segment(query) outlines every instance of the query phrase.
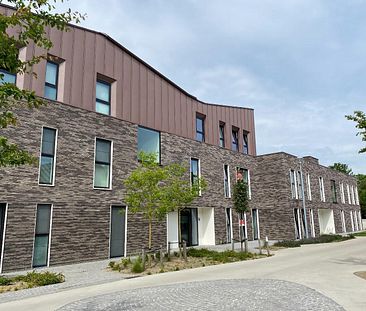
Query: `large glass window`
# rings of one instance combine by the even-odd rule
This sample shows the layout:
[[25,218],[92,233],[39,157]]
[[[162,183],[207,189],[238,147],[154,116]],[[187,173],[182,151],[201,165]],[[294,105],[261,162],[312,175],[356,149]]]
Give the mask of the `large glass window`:
[[57,99],[57,95],[58,75],[58,64],[55,63],[47,60],[46,69],[45,85],[44,96],[47,98],[52,100],[56,100]]
[[196,114],[196,140],[202,142],[206,141],[205,140],[205,116],[198,114]]
[[337,195],[336,184],[335,180],[331,180],[331,187],[332,199],[333,203],[337,203]]
[[237,167],[236,179],[238,180],[242,180],[247,184],[248,188],[248,198],[251,199],[251,188],[250,177],[250,173],[248,169],[241,168]]
[[243,152],[244,154],[248,154],[249,152],[248,137],[248,132],[244,131],[243,131]]
[[297,187],[298,193],[298,197],[301,201],[303,198],[303,190],[302,179],[302,175],[300,171],[298,171],[297,174]]
[[34,243],[33,260],[33,267],[48,266],[48,257],[49,241],[50,229],[51,209],[51,205],[47,204],[41,204],[37,206],[36,226]]
[[320,200],[323,202],[325,202],[325,198],[324,183],[323,177],[319,177],[319,182],[320,196]]
[[9,72],[3,69],[0,69],[0,85],[4,84],[5,83],[10,83],[15,84],[16,82],[16,75]]
[[220,147],[225,147],[225,124],[220,122],[219,127],[219,143]]
[[238,129],[233,127],[232,132],[232,150],[235,151],[239,151],[239,147],[238,142],[239,131]]
[[142,151],[146,153],[152,153],[156,154],[156,158],[158,163],[160,163],[160,132],[142,127],[138,127],[138,152]]
[[109,189],[111,186],[111,141],[106,140],[102,139],[96,139],[95,163],[94,178],[94,188],[104,188]]
[[42,135],[41,154],[40,165],[39,180],[39,184],[46,185],[53,185],[54,183],[55,160],[56,148],[56,139],[57,131],[58,130],[44,127]]
[[307,177],[307,190],[308,200],[311,201],[312,199],[311,184],[310,178],[310,174],[308,172]]
[[199,159],[191,158],[191,164],[190,168],[191,178],[191,184],[193,185],[198,183],[199,177]]
[[96,112],[98,112],[103,114],[110,115],[110,106],[111,88],[111,84],[107,82],[99,80],[97,80],[96,85]]
[[231,196],[230,189],[230,182],[229,167],[228,165],[224,165],[224,194],[226,198],[229,198]]
[[291,192],[291,197],[292,199],[296,199],[298,198],[297,195],[297,190],[296,179],[296,175],[294,170],[290,170],[290,176]]

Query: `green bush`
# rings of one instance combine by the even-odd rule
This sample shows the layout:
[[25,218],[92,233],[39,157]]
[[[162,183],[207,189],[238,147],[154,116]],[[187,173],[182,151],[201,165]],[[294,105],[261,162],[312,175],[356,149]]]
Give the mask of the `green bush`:
[[133,264],[132,268],[131,269],[132,272],[135,273],[142,273],[144,271],[144,267],[143,267],[141,258],[139,258],[141,257],[137,258]]
[[39,272],[33,271],[23,275],[17,276],[12,279],[15,281],[21,281],[26,282],[29,286],[30,287],[42,286],[60,283],[64,282],[65,279],[63,274],[59,273],[49,272]]
[[9,285],[12,283],[11,279],[3,277],[0,276],[0,286],[4,286]]
[[202,258],[204,257],[211,260],[223,263],[232,262],[250,259],[254,257],[255,255],[251,253],[239,252],[237,252],[229,250],[221,252],[210,250],[204,248],[200,249],[199,249],[192,248],[187,251],[187,255],[191,257],[195,257]]
[[301,245],[300,241],[290,240],[282,240],[284,241],[279,241],[275,243],[274,242],[274,246],[279,247],[285,247],[289,248],[300,247]]

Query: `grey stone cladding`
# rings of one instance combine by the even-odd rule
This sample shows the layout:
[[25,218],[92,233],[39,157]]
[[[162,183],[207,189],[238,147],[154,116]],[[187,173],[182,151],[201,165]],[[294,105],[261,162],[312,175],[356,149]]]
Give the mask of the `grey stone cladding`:
[[[291,193],[290,170],[300,171],[300,165],[299,158],[282,152],[259,156],[257,156],[257,163],[254,183],[256,187],[253,191],[258,199],[258,207],[260,211],[260,226],[262,237],[265,235],[272,239],[295,239],[295,229],[294,208],[303,209],[303,202],[299,199],[292,199]],[[341,217],[341,210],[344,210],[346,229],[347,233],[352,231],[350,211],[360,212],[360,206],[355,204],[349,204],[347,196],[346,185],[356,187],[357,183],[356,178],[339,172],[318,164],[318,159],[309,156],[301,158],[303,162],[302,167],[304,183],[305,201],[308,223],[310,220],[310,208],[313,212],[315,235],[320,235],[318,213],[319,209],[333,209],[335,228],[336,233],[343,233]],[[320,193],[319,177],[322,177],[324,182],[325,202],[321,202]],[[337,203],[333,203],[331,187],[331,179],[336,182]],[[344,183],[345,205],[341,201],[341,194],[340,183]],[[311,200],[309,200],[307,173],[310,177]]]

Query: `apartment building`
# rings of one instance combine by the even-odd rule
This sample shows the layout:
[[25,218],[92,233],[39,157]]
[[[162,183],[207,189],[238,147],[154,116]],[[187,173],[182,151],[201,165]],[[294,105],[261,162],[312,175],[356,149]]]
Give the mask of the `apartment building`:
[[[207,181],[208,187],[191,207],[182,212],[179,225],[177,213],[170,213],[165,221],[153,223],[153,249],[177,241],[179,226],[188,245],[210,245],[230,243],[232,239],[239,239],[239,230],[243,229],[249,239],[257,239],[266,235],[273,239],[304,237],[306,223],[312,235],[361,230],[356,182],[354,178],[320,166],[314,158],[304,156],[301,170],[298,158],[284,153],[257,156],[253,109],[205,103],[187,92],[114,40],[105,34],[72,25],[67,33],[49,28],[48,33],[54,45],[48,53],[48,59],[33,67],[37,77],[30,75],[17,76],[1,69],[5,82],[14,83],[20,88],[33,90],[49,104],[38,109],[17,109],[19,126],[5,129],[0,133],[40,158],[38,166],[2,168],[0,172],[0,272],[126,256],[138,252],[147,245],[147,221],[139,214],[130,213],[124,201],[123,181],[138,164],[137,155],[139,151],[156,152],[161,166],[175,161],[186,165],[192,179],[201,176]],[[245,227],[239,227],[237,214],[232,209],[231,190],[239,175],[249,184],[250,207]],[[19,58],[28,59],[37,51],[31,44],[19,50]],[[0,9],[2,14],[11,14],[11,9],[2,5]]]

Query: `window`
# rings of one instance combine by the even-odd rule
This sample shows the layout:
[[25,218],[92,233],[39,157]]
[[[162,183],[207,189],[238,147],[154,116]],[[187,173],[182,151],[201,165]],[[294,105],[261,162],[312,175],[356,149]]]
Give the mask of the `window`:
[[[191,185],[198,185],[200,176],[200,163],[199,159],[193,158],[191,158],[190,169]],[[199,192],[199,195],[201,195],[201,192]]]
[[342,183],[340,183],[341,198],[341,203],[344,204],[345,204],[345,197],[344,188],[344,184]]
[[324,182],[323,177],[319,177],[319,182],[320,196],[320,200],[323,202],[325,202],[325,197],[324,186]]
[[0,81],[0,85],[5,84],[3,83],[8,83],[15,84],[16,82],[16,75],[7,71],[3,69],[0,69],[0,76],[1,74]]
[[350,212],[351,226],[352,232],[355,231],[354,223],[353,214],[351,210]]
[[351,186],[351,202],[354,206],[355,204],[355,197],[354,188],[355,187]]
[[244,154],[248,154],[249,152],[248,137],[248,132],[244,131],[243,131],[243,152]]
[[337,203],[337,193],[336,184],[335,180],[331,180],[331,187],[332,199],[333,203]]
[[303,198],[303,189],[302,180],[302,176],[300,171],[298,171],[297,174],[297,183],[298,197],[301,201]]
[[47,60],[46,69],[45,85],[44,96],[47,98],[52,100],[56,100],[57,99],[57,95],[58,75],[58,64],[55,63]]
[[196,114],[196,139],[197,141],[204,142],[205,140],[205,116],[200,114]]
[[248,186],[248,198],[251,199],[251,190],[250,177],[250,173],[248,169],[241,168],[237,167],[237,173],[236,180],[243,180]]
[[315,233],[314,218],[313,209],[310,209],[309,211],[310,215],[310,219],[311,235],[313,237],[315,237]]
[[96,112],[98,112],[103,114],[110,115],[110,106],[111,88],[111,84],[107,82],[101,80],[97,80],[96,85]]
[[230,184],[230,180],[229,167],[228,165],[224,165],[224,194],[226,198],[230,198],[231,197]]
[[232,130],[232,150],[235,151],[239,151],[238,139],[239,131],[237,128],[233,127]]
[[311,201],[312,199],[311,184],[310,179],[310,175],[308,172],[307,177],[307,190],[308,200]]
[[220,121],[219,128],[219,143],[220,147],[225,147],[225,124],[221,122]]
[[298,198],[297,193],[296,176],[295,172],[294,170],[290,170],[290,176],[291,192],[291,197],[292,199],[296,199]]
[[350,188],[348,184],[346,186],[347,191],[348,203],[348,204],[352,204],[351,203]]
[[34,244],[33,255],[33,267],[39,267],[48,265],[49,251],[50,235],[51,219],[51,205],[47,204],[39,204],[37,207],[36,224]]
[[160,162],[160,138],[161,140],[160,132],[142,127],[138,126],[138,152],[152,153],[156,154],[156,160],[159,164]]
[[345,233],[346,231],[346,227],[345,218],[344,211],[342,210],[339,212],[341,213],[341,217],[342,231],[343,232]]
[[100,188],[111,189],[111,149],[112,145],[111,141],[106,140],[102,139],[96,139],[95,163],[94,174],[94,188]]
[[356,205],[359,205],[359,202],[358,189],[356,185],[355,190],[355,195]]
[[44,127],[42,133],[41,150],[41,154],[39,174],[39,185],[54,185],[55,174],[56,152],[56,145],[57,131],[58,130]]

